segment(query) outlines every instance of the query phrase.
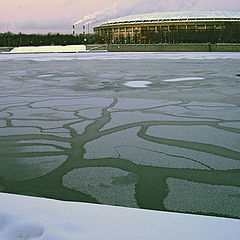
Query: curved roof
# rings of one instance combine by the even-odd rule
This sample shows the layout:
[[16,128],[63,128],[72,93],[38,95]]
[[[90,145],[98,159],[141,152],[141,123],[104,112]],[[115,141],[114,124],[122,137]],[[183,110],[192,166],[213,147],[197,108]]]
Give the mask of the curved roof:
[[208,21],[239,21],[240,23],[240,12],[238,11],[184,11],[180,12],[159,12],[147,14],[143,14],[133,15],[122,17],[110,20],[102,24],[101,26],[128,24],[153,23],[160,22],[158,23],[165,22],[185,22]]

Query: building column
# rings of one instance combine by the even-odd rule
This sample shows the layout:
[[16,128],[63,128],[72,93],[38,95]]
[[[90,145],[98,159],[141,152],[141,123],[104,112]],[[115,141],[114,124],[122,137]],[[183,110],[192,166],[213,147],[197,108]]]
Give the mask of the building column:
[[142,34],[142,29],[143,28],[139,27],[140,34],[139,35],[139,42],[142,43],[142,38],[141,40]]
[[120,27],[118,27],[118,43],[120,39]]
[[131,41],[133,44],[134,40],[134,27],[132,27],[132,34]]
[[127,28],[125,26],[125,45],[127,42]]

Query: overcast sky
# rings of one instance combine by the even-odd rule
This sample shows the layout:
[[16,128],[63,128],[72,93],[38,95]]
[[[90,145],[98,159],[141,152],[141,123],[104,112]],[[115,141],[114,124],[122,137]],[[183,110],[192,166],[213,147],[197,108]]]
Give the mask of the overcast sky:
[[[227,11],[235,10],[240,11],[240,4],[239,0],[0,0],[0,32],[5,32],[9,31],[17,33],[19,32],[30,33],[32,32],[37,33],[59,32],[60,33],[72,33],[72,24],[84,18],[85,22],[90,22],[90,31],[94,25],[97,25],[103,21],[113,18],[133,14],[155,12],[199,10],[216,10]],[[80,32],[84,23],[82,20],[81,23],[77,25],[77,32]]]

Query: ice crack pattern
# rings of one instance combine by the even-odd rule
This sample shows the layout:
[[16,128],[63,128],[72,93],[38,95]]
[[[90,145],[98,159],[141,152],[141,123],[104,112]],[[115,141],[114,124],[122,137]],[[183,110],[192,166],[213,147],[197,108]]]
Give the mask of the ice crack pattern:
[[[240,110],[237,84],[239,84],[233,73],[240,59],[216,59],[214,64],[211,60],[183,59],[184,69],[177,70],[180,63],[177,58],[169,59],[154,58],[144,59],[115,59],[109,61],[108,57],[99,59],[79,59],[59,55],[57,60],[50,56],[39,61],[33,61],[34,56],[20,58],[16,60],[0,58],[0,82],[2,87],[0,91],[0,191],[75,201],[83,201],[122,206],[193,213],[240,218],[239,202],[240,182]],[[124,83],[134,81],[152,81],[144,88],[128,88]],[[194,79],[194,81],[166,81],[166,79]],[[175,67],[172,74],[168,73],[170,63]],[[219,74],[220,67],[225,70],[224,74]],[[201,74],[195,71],[200,68]]]

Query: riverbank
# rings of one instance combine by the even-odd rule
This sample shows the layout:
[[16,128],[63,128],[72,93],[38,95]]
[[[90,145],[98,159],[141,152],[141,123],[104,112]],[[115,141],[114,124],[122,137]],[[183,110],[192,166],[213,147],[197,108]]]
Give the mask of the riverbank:
[[[198,44],[192,43],[194,44],[107,44],[95,44],[87,45],[85,50],[94,52],[97,51],[120,52],[240,52],[240,44],[227,44],[223,43],[215,44],[206,43]],[[10,52],[14,47],[0,47],[0,52]],[[71,47],[71,51],[63,49],[59,52],[81,52],[74,49],[73,51],[72,47],[79,45],[74,45]],[[32,49],[41,48],[46,48],[47,46],[40,46],[36,47],[29,47]],[[56,52],[56,46],[49,46],[47,47],[53,48],[52,52]],[[60,46],[63,48],[70,47],[69,46]],[[26,48],[25,46],[20,48]]]
[[206,43],[198,44],[192,43],[194,44],[111,44],[107,46],[107,50],[110,52],[240,52],[240,44],[216,44]]
[[43,198],[31,197],[2,193],[0,193],[0,201],[1,205],[0,218],[1,225],[0,232],[0,239],[7,239],[12,240],[21,239],[64,240],[62,239],[75,240],[80,239],[85,240],[90,239],[119,240],[126,239],[130,240],[137,239],[141,240],[150,239],[179,239],[192,240],[193,235],[195,240],[205,240],[216,239],[221,240],[228,239],[237,240],[239,236],[239,231],[240,223],[238,220],[223,218],[212,217],[175,213],[128,208],[117,207],[77,202],[68,202],[54,200]]
[[77,45],[57,46],[31,46],[11,47],[0,47],[0,53],[11,53],[15,54],[28,53],[69,53],[88,52],[100,52],[107,51],[107,45],[103,44],[95,44],[91,45]]
[[0,53],[3,52],[8,52],[12,50],[14,48],[12,47],[0,47]]
[[30,46],[16,47],[9,51],[9,53],[15,54],[28,53],[71,53],[86,52],[88,51],[85,45],[68,45],[66,46]]

